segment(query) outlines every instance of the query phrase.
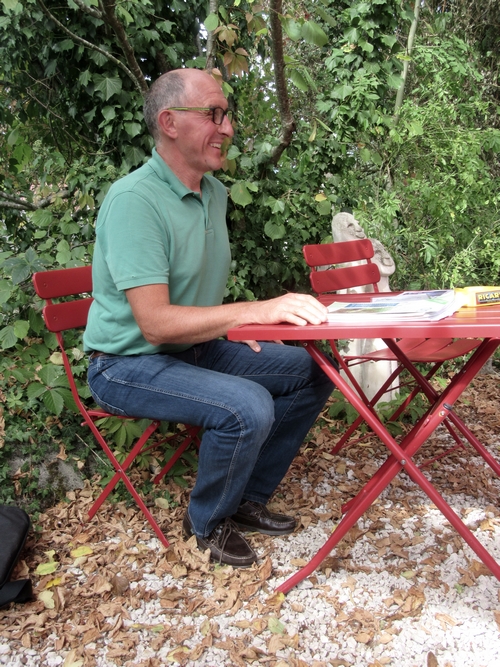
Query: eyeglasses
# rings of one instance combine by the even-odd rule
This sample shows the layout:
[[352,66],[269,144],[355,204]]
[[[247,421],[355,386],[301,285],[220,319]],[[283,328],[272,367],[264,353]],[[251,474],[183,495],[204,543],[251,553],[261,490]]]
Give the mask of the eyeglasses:
[[219,107],[171,107],[166,110],[189,111],[204,111],[211,114],[213,123],[217,125],[222,125],[225,116],[226,116],[231,123],[234,115],[232,110],[228,109],[224,110],[223,108]]

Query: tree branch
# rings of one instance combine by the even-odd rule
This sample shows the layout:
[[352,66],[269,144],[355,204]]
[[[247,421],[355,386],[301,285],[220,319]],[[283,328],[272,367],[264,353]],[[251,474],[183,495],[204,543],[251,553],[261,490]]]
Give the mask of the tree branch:
[[123,70],[131,80],[139,91],[139,92],[144,93],[139,82],[134,75],[122,62],[107,51],[93,44],[73,33],[65,26],[47,9],[42,0],[38,0],[38,4],[46,16],[47,16],[64,32],[70,36],[75,42],[80,43],[90,49],[100,53]]
[[52,204],[56,198],[68,199],[72,195],[72,191],[68,190],[63,190],[56,193],[52,193],[46,197],[41,199],[35,200],[32,202],[22,198],[15,197],[3,191],[0,191],[0,196],[4,201],[0,200],[0,208],[12,208],[18,210],[23,210],[34,211],[45,208]]
[[289,98],[285,74],[285,69],[283,49],[283,38],[280,17],[282,13],[282,0],[270,0],[270,22],[272,42],[271,42],[276,90],[282,130],[279,145],[275,147],[271,156],[271,162],[276,166],[283,152],[289,145],[296,127],[290,108]]
[[94,8],[90,7],[83,2],[83,0],[73,0],[78,6],[83,11],[94,17],[102,20],[102,12]]
[[[403,103],[405,86],[409,67],[409,61],[405,60],[403,65],[402,82],[397,92],[394,113],[396,120],[399,115],[399,111]],[[414,7],[414,16],[409,33],[407,44],[407,56],[409,57],[412,51],[419,18],[420,6],[420,2],[415,2]]]
[[[208,33],[206,49],[207,56],[206,69],[210,71],[216,67],[216,56],[217,50],[216,46],[215,31],[209,31]],[[209,14],[213,13],[218,15],[218,0],[210,0],[209,5]]]
[[141,69],[136,59],[134,51],[129,41],[123,25],[116,15],[115,10],[116,5],[114,0],[101,0],[101,4],[106,21],[114,31],[130,69],[134,78],[134,82],[142,94],[146,93],[148,89],[148,85]]

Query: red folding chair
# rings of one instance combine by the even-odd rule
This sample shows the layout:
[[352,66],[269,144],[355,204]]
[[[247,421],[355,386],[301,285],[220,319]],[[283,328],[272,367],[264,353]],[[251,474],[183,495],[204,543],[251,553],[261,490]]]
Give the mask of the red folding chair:
[[[186,425],[184,429],[153,444],[147,444],[150,438],[160,425],[161,421],[153,420],[134,444],[126,458],[121,464],[104,438],[96,422],[105,418],[115,416],[99,408],[88,409],[79,396],[72,370],[64,345],[63,332],[72,329],[82,329],[86,326],[89,308],[92,302],[92,281],[91,266],[81,267],[34,273],[33,278],[34,287],[38,296],[45,300],[43,315],[47,328],[56,335],[62,355],[64,366],[74,400],[84,420],[83,424],[89,427],[113,466],[115,473],[88,512],[90,520],[121,479],[148,520],[155,533],[164,546],[168,547],[169,543],[153,516],[135,489],[126,472],[137,456],[166,443],[182,438],[176,450],[159,473],[152,480],[157,484],[179,459],[192,442],[199,448],[200,442],[198,435],[200,428]],[[54,299],[60,299],[66,297],[79,297],[72,299],[54,303]],[[122,419],[138,420],[140,418],[126,417]]]
[[[399,390],[412,383],[413,388],[395,412],[389,417],[388,421],[395,421],[411,403],[417,394],[422,392],[433,404],[438,394],[429,382],[445,361],[461,357],[478,347],[480,341],[476,339],[421,339],[405,339],[398,341],[398,346],[412,363],[430,364],[430,368],[425,375],[416,373],[414,369],[407,369],[413,374],[409,380],[403,380],[402,375],[405,367],[388,347],[360,355],[344,355],[339,352],[336,344],[332,341],[331,348],[341,368],[365,404],[374,412],[376,404],[388,391]],[[373,245],[369,239],[361,239],[353,241],[304,246],[303,251],[306,263],[312,268],[310,279],[313,290],[325,301],[325,294],[362,287],[367,291],[379,292],[377,284],[380,279],[380,273],[377,265],[371,261],[374,255]],[[396,368],[389,376],[373,397],[369,399],[352,373],[352,367],[358,364],[377,361],[385,361],[396,362]],[[460,432],[482,456],[483,446],[456,415],[453,414],[443,422],[457,445],[424,462],[425,466],[464,445]],[[351,437],[364,420],[360,415],[346,430],[331,452],[336,453],[349,444],[359,442],[362,438],[351,441]]]

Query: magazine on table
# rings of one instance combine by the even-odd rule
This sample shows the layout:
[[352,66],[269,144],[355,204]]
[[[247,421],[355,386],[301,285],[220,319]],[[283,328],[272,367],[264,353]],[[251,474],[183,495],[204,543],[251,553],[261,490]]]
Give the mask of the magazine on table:
[[385,296],[380,293],[371,297],[368,301],[359,302],[333,301],[328,307],[328,322],[372,322],[420,320],[434,321],[447,317],[461,308],[465,302],[465,296],[461,293],[452,289],[447,290],[419,291],[409,291],[390,297]]

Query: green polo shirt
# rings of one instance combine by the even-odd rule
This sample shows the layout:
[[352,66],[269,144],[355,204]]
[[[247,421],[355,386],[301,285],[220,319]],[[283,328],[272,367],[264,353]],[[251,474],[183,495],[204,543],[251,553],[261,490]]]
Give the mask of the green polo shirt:
[[91,306],[84,341],[85,351],[95,350],[118,355],[131,355],[181,351],[188,348],[189,344],[153,346],[146,341],[135,321],[125,293],[126,289],[151,284],[169,284],[170,303],[178,305],[209,306],[222,304],[231,260],[226,223],[227,194],[225,187],[215,178],[206,174],[202,180],[202,197],[188,189],[175,175],[154,149],[152,158],[142,167],[113,184],[103,202],[96,222],[96,241],[93,260],[93,302]]

